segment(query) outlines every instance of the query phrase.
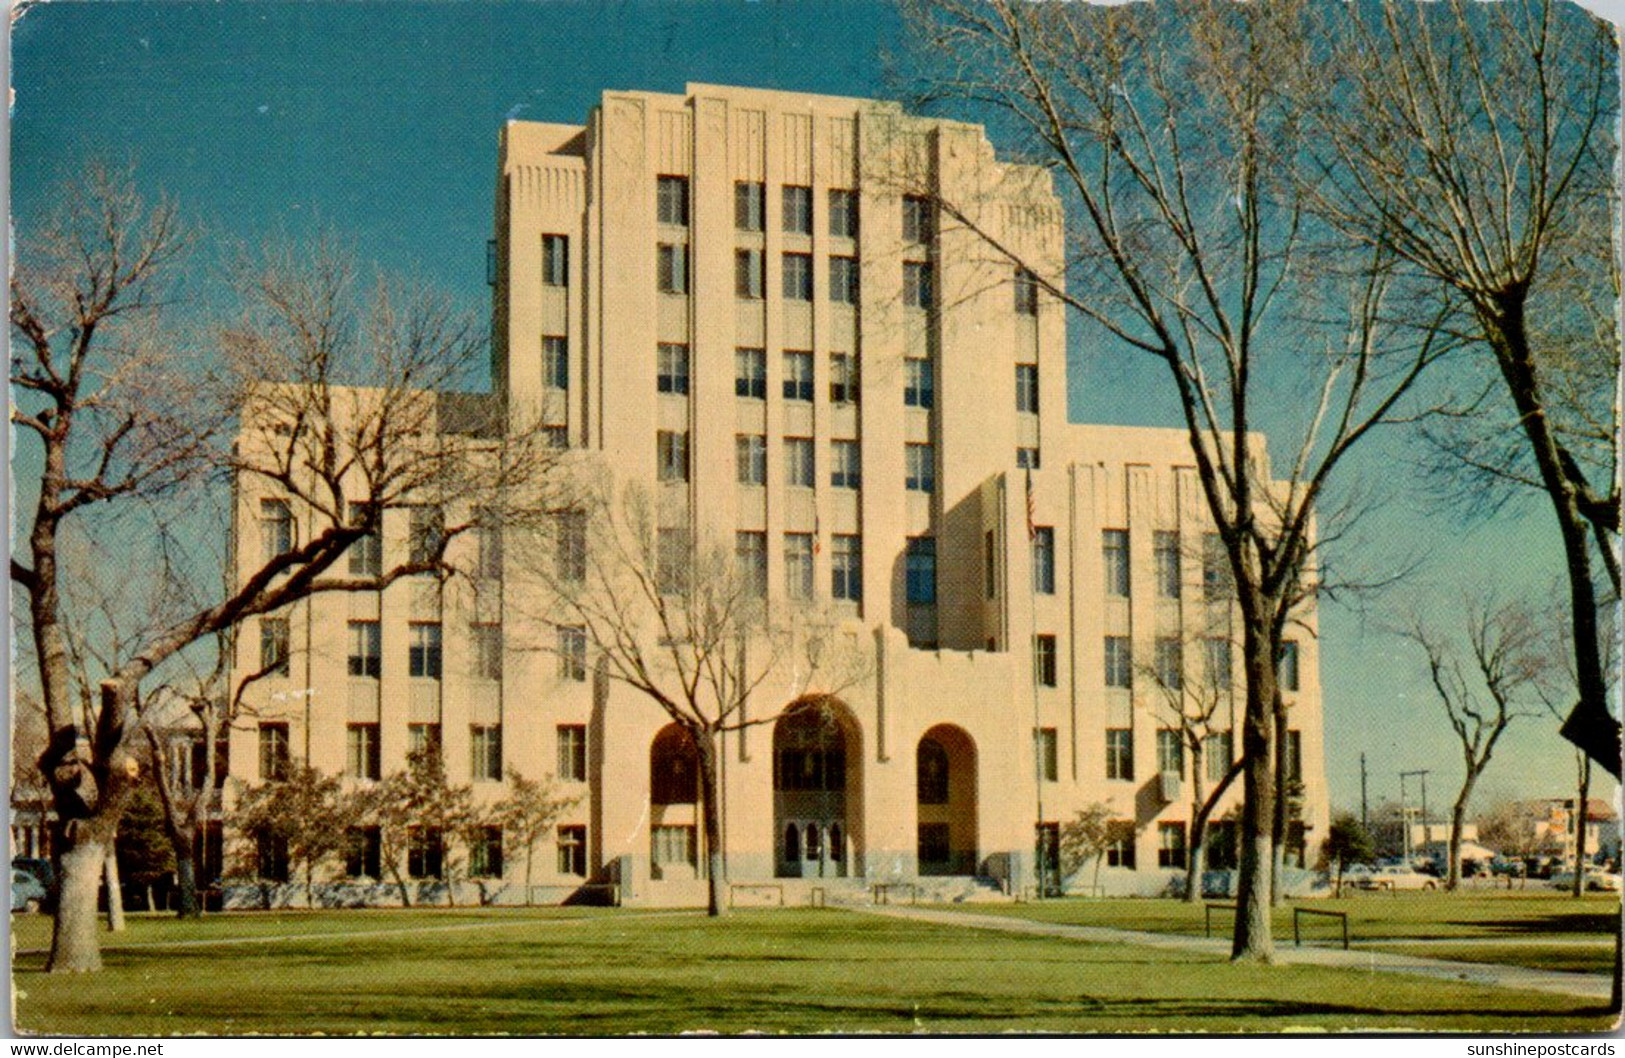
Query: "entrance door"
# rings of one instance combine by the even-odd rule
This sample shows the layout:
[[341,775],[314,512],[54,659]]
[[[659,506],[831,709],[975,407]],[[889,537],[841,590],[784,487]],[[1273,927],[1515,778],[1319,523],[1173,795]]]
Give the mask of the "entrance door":
[[797,818],[784,821],[779,858],[779,876],[814,878],[834,878],[847,876],[848,851],[846,847],[846,834],[841,820],[828,818]]

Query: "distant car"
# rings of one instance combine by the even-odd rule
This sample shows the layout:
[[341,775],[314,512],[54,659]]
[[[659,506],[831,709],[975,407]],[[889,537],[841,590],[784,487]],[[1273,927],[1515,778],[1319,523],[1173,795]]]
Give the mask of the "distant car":
[[1520,859],[1497,856],[1489,862],[1489,869],[1491,874],[1497,876],[1524,877],[1527,869],[1524,861]]
[[41,858],[18,857],[13,859],[11,866],[14,871],[21,871],[29,874],[44,888],[46,895],[42,906],[47,912],[55,909],[57,885],[54,868],[49,860]]
[[[1587,871],[1585,877],[1586,890],[1606,892],[1618,892],[1622,891],[1621,876],[1616,873],[1597,870],[1598,871]],[[1565,870],[1552,874],[1550,881],[1551,887],[1559,889],[1571,889],[1574,882],[1574,870]]]
[[13,869],[11,873],[11,912],[37,913],[44,907],[48,898],[48,890],[33,873],[25,870]]
[[1403,890],[1434,890],[1437,886],[1437,880],[1405,866],[1389,865],[1378,867],[1360,882],[1361,888],[1372,889]]

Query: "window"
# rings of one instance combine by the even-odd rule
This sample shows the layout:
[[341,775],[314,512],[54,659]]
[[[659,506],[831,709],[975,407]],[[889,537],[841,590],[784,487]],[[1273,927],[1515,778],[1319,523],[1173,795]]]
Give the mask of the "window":
[[809,438],[786,437],[784,441],[786,484],[793,487],[813,487],[815,483],[815,474],[813,440]]
[[1169,690],[1178,690],[1182,688],[1183,665],[1183,643],[1179,638],[1158,638],[1155,645],[1155,665],[1156,677],[1160,685]]
[[1299,667],[1299,644],[1292,640],[1285,640],[1280,643],[1280,656],[1278,664],[1278,681],[1282,690],[1289,691],[1296,691],[1300,690]]
[[766,484],[766,439],[764,435],[749,434],[751,435],[736,435],[736,474],[738,483],[743,484],[761,486]]
[[660,825],[651,827],[651,861],[657,877],[662,868],[686,866],[692,867],[696,864],[695,845],[695,827],[691,825]]
[[739,181],[735,183],[735,224],[738,231],[759,232],[764,229],[764,219],[765,185],[760,182]]
[[503,778],[501,725],[470,725],[470,778],[475,781],[499,781]]
[[503,872],[503,844],[502,827],[493,825],[483,825],[475,828],[469,836],[469,876],[476,878],[499,878]]
[[1283,771],[1286,779],[1290,782],[1301,783],[1303,778],[1302,765],[1301,732],[1295,729],[1289,729],[1286,733],[1286,737],[1283,749]]
[[1182,571],[1179,533],[1172,531],[1156,531],[1153,537],[1154,563],[1158,598],[1176,599],[1181,596]]
[[1122,636],[1107,636],[1104,641],[1105,651],[1105,682],[1107,687],[1128,689],[1132,687],[1132,655],[1129,638]]
[[1035,447],[1017,447],[1016,464],[1019,469],[1040,469],[1040,450]]
[[562,510],[553,513],[555,556],[555,575],[561,583],[579,583],[585,580],[587,571],[587,517],[585,512],[580,510]]
[[936,601],[936,552],[934,536],[910,537],[906,544],[905,575],[906,600],[910,605],[933,605]]
[[1204,596],[1211,600],[1229,598],[1233,592],[1232,572],[1221,535],[1217,533],[1208,533],[1204,535],[1203,572]]
[[409,625],[409,677],[440,680],[442,672],[442,640],[440,623],[414,622]]
[[1159,824],[1158,866],[1164,868],[1184,868],[1186,864],[1186,831],[1184,822],[1164,822]]
[[785,299],[797,301],[811,301],[813,296],[812,267],[812,255],[801,253],[784,253],[782,257],[782,294]]
[[829,360],[830,377],[829,388],[829,398],[832,404],[856,403],[858,399],[858,382],[856,359],[849,353],[831,353]]
[[1106,774],[1108,779],[1119,780],[1132,780],[1134,776],[1133,757],[1133,733],[1131,729],[1106,729]]
[[[375,516],[372,529],[352,543],[348,552],[349,572],[354,576],[375,577],[380,575],[382,554],[381,513]],[[358,526],[364,523],[368,515],[373,513],[368,504],[350,503],[348,507],[348,518],[350,526]]]
[[786,351],[783,355],[784,378],[782,385],[783,399],[812,402],[814,390],[813,369],[813,353],[804,351]]
[[497,512],[486,509],[480,509],[475,512],[476,576],[485,579],[501,578],[503,566],[503,541],[502,528]]
[[735,251],[735,267],[736,295],[741,298],[757,300],[764,298],[765,282],[764,274],[765,268],[764,252],[760,249],[742,248]]
[[794,599],[808,599],[812,597],[814,580],[813,535],[806,533],[786,533],[784,540],[784,556],[787,597]]
[[556,728],[557,742],[557,774],[561,781],[581,782],[587,780],[587,750],[586,729],[585,725],[560,725]]
[[287,501],[279,499],[261,499],[260,504],[260,528],[262,547],[262,559],[267,562],[293,549],[294,526],[291,508]]
[[662,730],[653,741],[650,751],[650,803],[654,805],[697,804],[699,789],[698,783],[699,775],[697,752],[688,734],[672,724]]
[[444,845],[440,827],[410,826],[407,831],[408,876],[413,879],[439,879],[442,875]]
[[676,343],[659,343],[657,353],[657,392],[666,394],[685,395],[689,394],[689,350],[687,345]]
[[934,450],[932,444],[920,443],[910,443],[905,446],[905,486],[908,490],[929,493],[934,492]]
[[687,589],[692,546],[686,530],[676,528],[661,528],[657,530],[656,549],[656,586],[659,594],[677,594]]
[[928,309],[933,305],[933,282],[932,265],[921,262],[904,262],[904,306]]
[[905,406],[929,409],[934,406],[934,374],[931,360],[923,358],[905,358],[905,383],[904,400]]
[[753,399],[765,399],[766,389],[765,350],[758,348],[746,348],[742,347],[735,350],[736,372],[736,396]]
[[1159,773],[1183,775],[1184,767],[1184,745],[1182,731],[1171,728],[1161,728],[1156,733],[1157,766]]
[[549,448],[559,450],[567,449],[569,444],[567,427],[560,425],[543,426],[543,433]]
[[1057,732],[1055,728],[1046,727],[1038,729],[1037,734],[1039,766],[1042,779],[1048,782],[1058,781],[1058,753]]
[[440,723],[413,723],[408,725],[408,738],[409,755],[437,763],[441,760],[442,745],[441,728]]
[[994,530],[988,530],[984,536],[983,570],[984,574],[984,593],[986,598],[991,599],[995,598],[997,594],[997,550]]
[[544,285],[562,287],[568,284],[568,239],[566,235],[546,234],[542,236],[542,281]]
[[1232,764],[1233,744],[1232,732],[1209,734],[1204,740],[1204,752],[1206,777],[1209,782],[1221,782]]
[[561,336],[543,336],[542,341],[543,384],[546,389],[568,390],[569,367],[566,337]]
[[586,877],[587,843],[586,829],[584,826],[575,825],[557,827],[557,873]]
[[1016,380],[1016,408],[1018,412],[1035,414],[1039,411],[1038,368],[1036,364],[1023,364],[1015,364]]
[[565,626],[558,628],[559,676],[564,679],[583,683],[586,678],[586,632],[582,626]]
[[1119,820],[1110,822],[1106,859],[1106,866],[1119,867],[1133,869],[1136,865],[1133,823],[1127,820]]
[[414,506],[409,509],[409,561],[414,564],[426,564],[436,561],[444,542],[444,513],[438,506]]
[[660,243],[657,247],[657,280],[658,290],[663,293],[680,295],[688,293],[689,253],[687,244]]
[[687,226],[689,222],[689,213],[688,178],[681,176],[662,175],[657,177],[657,218],[660,223],[678,226]]
[[857,238],[859,221],[857,195],[855,191],[844,189],[830,189],[828,193],[829,217],[829,235],[839,238]]
[[1232,687],[1232,660],[1231,643],[1227,638],[1213,637],[1205,640],[1205,678],[1208,689],[1227,690]]
[[476,679],[487,680],[501,680],[503,671],[503,653],[501,625],[488,623],[472,625],[470,629],[473,659],[473,674]]
[[379,826],[362,827],[351,827],[347,829],[345,846],[346,858],[346,877],[381,879],[381,832]]
[[289,859],[286,836],[276,833],[262,832],[256,835],[256,872],[259,878],[267,881],[286,882],[289,877]]
[[787,185],[782,188],[782,228],[785,233],[812,235],[812,188],[805,186]]
[[381,647],[379,622],[373,621],[352,621],[348,623],[349,635],[348,674],[353,677],[379,678],[381,673]]
[[267,675],[285,677],[289,675],[290,635],[288,619],[279,618],[263,618],[259,619],[260,645],[260,670]]
[[1040,594],[1051,595],[1055,594],[1055,552],[1053,527],[1035,525],[1031,541],[1034,591]]
[[689,479],[688,436],[687,431],[657,431],[657,479],[664,482],[685,482]]
[[931,203],[927,198],[920,196],[904,196],[902,200],[902,222],[903,240],[912,243],[920,243],[929,241],[931,231],[932,215]]
[[352,778],[377,781],[380,777],[380,757],[379,726],[374,723],[352,723],[347,725],[347,737],[346,774]]
[[287,777],[289,761],[289,732],[287,723],[263,722],[259,725],[259,778],[268,781],[281,781]]
[[1034,637],[1034,657],[1035,673],[1038,684],[1045,687],[1056,687],[1058,683],[1058,662],[1057,639],[1053,634],[1039,634]]
[[1128,531],[1119,529],[1107,529],[1102,532],[1102,549],[1104,572],[1104,585],[1107,596],[1126,597],[1130,595],[1130,576]]
[[927,737],[919,741],[916,753],[916,798],[920,805],[945,805],[949,803],[950,785],[950,762],[945,748],[934,739]]
[[861,541],[858,535],[836,534],[832,538],[832,597],[837,600],[860,601],[862,596]]
[[857,259],[849,256],[831,256],[828,261],[829,269],[829,297],[832,302],[841,304],[854,305],[859,304],[859,275]]
[[839,439],[831,441],[831,485],[836,488],[857,489],[861,487],[861,464],[859,443],[855,440],[845,440]]
[[765,533],[757,531],[738,531],[736,535],[736,567],[741,583],[741,588],[751,597],[761,598],[767,595],[767,554]]
[[1015,272],[1014,291],[1014,310],[1018,315],[1037,316],[1039,286],[1035,275],[1026,269],[1018,267]]

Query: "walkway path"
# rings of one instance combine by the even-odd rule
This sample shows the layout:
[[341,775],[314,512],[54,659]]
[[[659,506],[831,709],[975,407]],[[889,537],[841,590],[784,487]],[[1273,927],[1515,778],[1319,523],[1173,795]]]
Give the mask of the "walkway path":
[[[1278,962],[1432,977],[1507,988],[1563,994],[1607,1002],[1611,983],[1609,976],[1553,971],[1493,964],[1468,963],[1385,952],[1276,945]],[[1106,944],[1132,944],[1178,951],[1197,951],[1225,958],[1231,943],[1226,939],[1041,922],[1010,916],[892,906],[852,908],[859,912],[913,920],[995,931],[1066,938]]]

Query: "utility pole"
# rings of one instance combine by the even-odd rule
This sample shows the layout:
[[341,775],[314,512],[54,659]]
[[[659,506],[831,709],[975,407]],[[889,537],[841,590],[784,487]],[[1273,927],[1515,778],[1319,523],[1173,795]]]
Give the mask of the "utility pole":
[[1427,816],[1425,778],[1429,770],[1413,770],[1400,772],[1401,788],[1401,813],[1404,832],[1404,845],[1406,864],[1410,865],[1411,845],[1408,812],[1405,790],[1405,780],[1410,777],[1419,777],[1421,781],[1422,797],[1422,813],[1424,833],[1424,848],[1430,841],[1430,837]]
[[1367,779],[1366,756],[1363,751],[1360,755],[1361,805],[1361,828],[1369,833],[1367,789]]

